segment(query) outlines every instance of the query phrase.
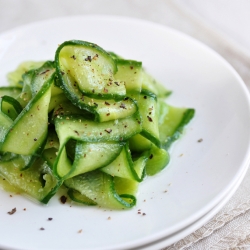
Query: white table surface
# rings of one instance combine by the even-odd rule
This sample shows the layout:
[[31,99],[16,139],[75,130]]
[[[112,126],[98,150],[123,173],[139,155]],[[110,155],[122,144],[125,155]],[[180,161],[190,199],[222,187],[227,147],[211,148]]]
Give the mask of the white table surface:
[[[202,41],[222,55],[227,60],[228,60],[244,80],[249,90],[250,87],[250,1],[246,0],[212,0],[208,1],[192,0],[99,0],[0,0],[0,33],[15,27],[29,23],[50,18],[75,15],[99,14],[112,15],[119,15],[139,18],[163,24],[174,28],[184,32]],[[173,245],[165,249],[232,249],[238,247],[237,249],[245,249],[250,246],[250,191],[250,174],[248,172],[242,184],[236,193],[229,202],[213,220],[195,233],[190,235]]]

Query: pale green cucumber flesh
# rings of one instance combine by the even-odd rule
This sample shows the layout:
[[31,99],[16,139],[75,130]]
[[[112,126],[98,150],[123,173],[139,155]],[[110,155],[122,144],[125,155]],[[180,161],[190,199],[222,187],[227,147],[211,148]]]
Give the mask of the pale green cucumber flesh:
[[[48,129],[48,108],[50,100],[51,94],[51,85],[53,78],[53,74],[51,76],[37,94],[22,111],[15,120],[4,137],[2,139],[0,142],[0,150],[2,151],[25,155],[31,155],[35,153],[41,147],[43,143],[46,138]],[[12,146],[15,145],[15,147]]]
[[146,174],[150,176],[154,175],[158,173],[168,165],[170,159],[169,154],[165,149],[159,148],[153,145],[150,151],[148,160],[146,164]]
[[116,64],[112,57],[108,53],[98,46],[91,43],[80,41],[68,41],[59,46],[58,50],[57,50],[55,59],[58,76],[62,83],[62,87],[69,97],[73,94],[69,92],[68,85],[69,83],[77,86],[83,94],[92,97],[96,97],[108,99],[117,98],[123,98],[126,93],[125,85],[114,80],[114,75],[117,71]]
[[30,168],[24,171],[20,170],[24,167],[25,163],[24,159],[21,157],[16,157],[8,161],[4,162],[0,161],[0,175],[6,179],[10,184],[17,188],[22,192],[26,193],[30,197],[40,201],[46,204],[54,194],[61,184],[54,176],[49,167],[41,160],[36,161]]
[[178,139],[182,134],[184,128],[194,116],[195,111],[194,109],[186,108],[173,107],[168,105],[164,102],[159,100],[158,104],[159,116],[159,132],[160,136],[161,144],[163,148],[168,149],[174,141]]
[[8,86],[6,87],[0,87],[0,97],[5,96],[5,95],[10,96],[14,98],[17,98],[20,93],[21,93],[22,89],[19,87],[10,87],[12,86],[8,87]]
[[[64,183],[68,188],[71,188],[76,190],[90,199],[97,203],[99,206],[109,208],[115,209],[119,209],[130,208],[134,206],[136,202],[135,196],[128,194],[123,194],[121,196],[117,193],[115,189],[114,180],[111,176],[97,170],[80,175],[76,176],[72,178],[65,180]],[[122,197],[124,195],[124,200]]]

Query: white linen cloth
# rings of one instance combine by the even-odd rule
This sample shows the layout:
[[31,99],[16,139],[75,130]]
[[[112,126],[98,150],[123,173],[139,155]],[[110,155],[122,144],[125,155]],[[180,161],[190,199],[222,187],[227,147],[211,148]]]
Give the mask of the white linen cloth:
[[[247,0],[212,0],[208,1],[192,0],[91,0],[45,0],[41,1],[35,0],[0,0],[0,32],[28,23],[49,18],[62,16],[94,14],[119,15],[140,18],[160,23],[174,28],[184,32],[192,36],[205,43],[215,50],[231,63],[241,76],[250,90],[250,17],[249,13],[250,9],[250,2]],[[249,170],[247,174],[239,188],[230,200],[221,211],[202,227],[183,239],[170,246],[166,246],[165,250],[180,249],[191,249],[195,250],[206,249],[247,249],[250,245],[250,173]]]

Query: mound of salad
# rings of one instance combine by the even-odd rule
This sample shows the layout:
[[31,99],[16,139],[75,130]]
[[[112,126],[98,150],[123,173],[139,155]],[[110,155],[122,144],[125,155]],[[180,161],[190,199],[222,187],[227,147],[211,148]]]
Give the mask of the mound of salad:
[[169,161],[169,149],[173,142],[179,138],[185,126],[194,117],[194,108],[173,107],[167,104],[166,98],[172,93],[158,82],[144,69],[142,62],[125,59],[112,52],[108,52],[97,45],[86,41],[72,40],[63,43],[56,49],[54,61],[38,62],[24,62],[18,66],[16,70],[8,74],[9,86],[0,87],[0,178],[20,192],[34,199],[46,204],[57,192],[61,186],[66,187],[68,196],[72,201],[88,205],[96,205],[107,208],[118,209],[130,208],[136,205],[136,195],[139,185],[145,178],[156,174],[166,167]]

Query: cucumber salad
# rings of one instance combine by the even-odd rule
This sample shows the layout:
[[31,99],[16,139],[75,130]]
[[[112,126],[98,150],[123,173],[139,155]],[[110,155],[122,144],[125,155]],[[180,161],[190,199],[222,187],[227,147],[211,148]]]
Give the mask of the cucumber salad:
[[77,40],[63,42],[57,49],[54,61],[38,62],[23,62],[15,71],[8,73],[9,86],[0,88],[0,173],[1,183],[13,187],[15,191],[46,204],[57,192],[60,187],[64,186],[67,191],[67,196],[74,202],[90,205],[97,205],[104,208],[117,209],[132,208],[136,203],[136,194],[140,184],[145,178],[156,174],[166,167],[170,159],[168,151],[172,143],[181,136],[184,126],[194,117],[194,109],[174,107],[166,103],[166,98],[172,93],[153,78],[144,68],[141,62],[125,59],[112,52],[107,52],[96,44]]

